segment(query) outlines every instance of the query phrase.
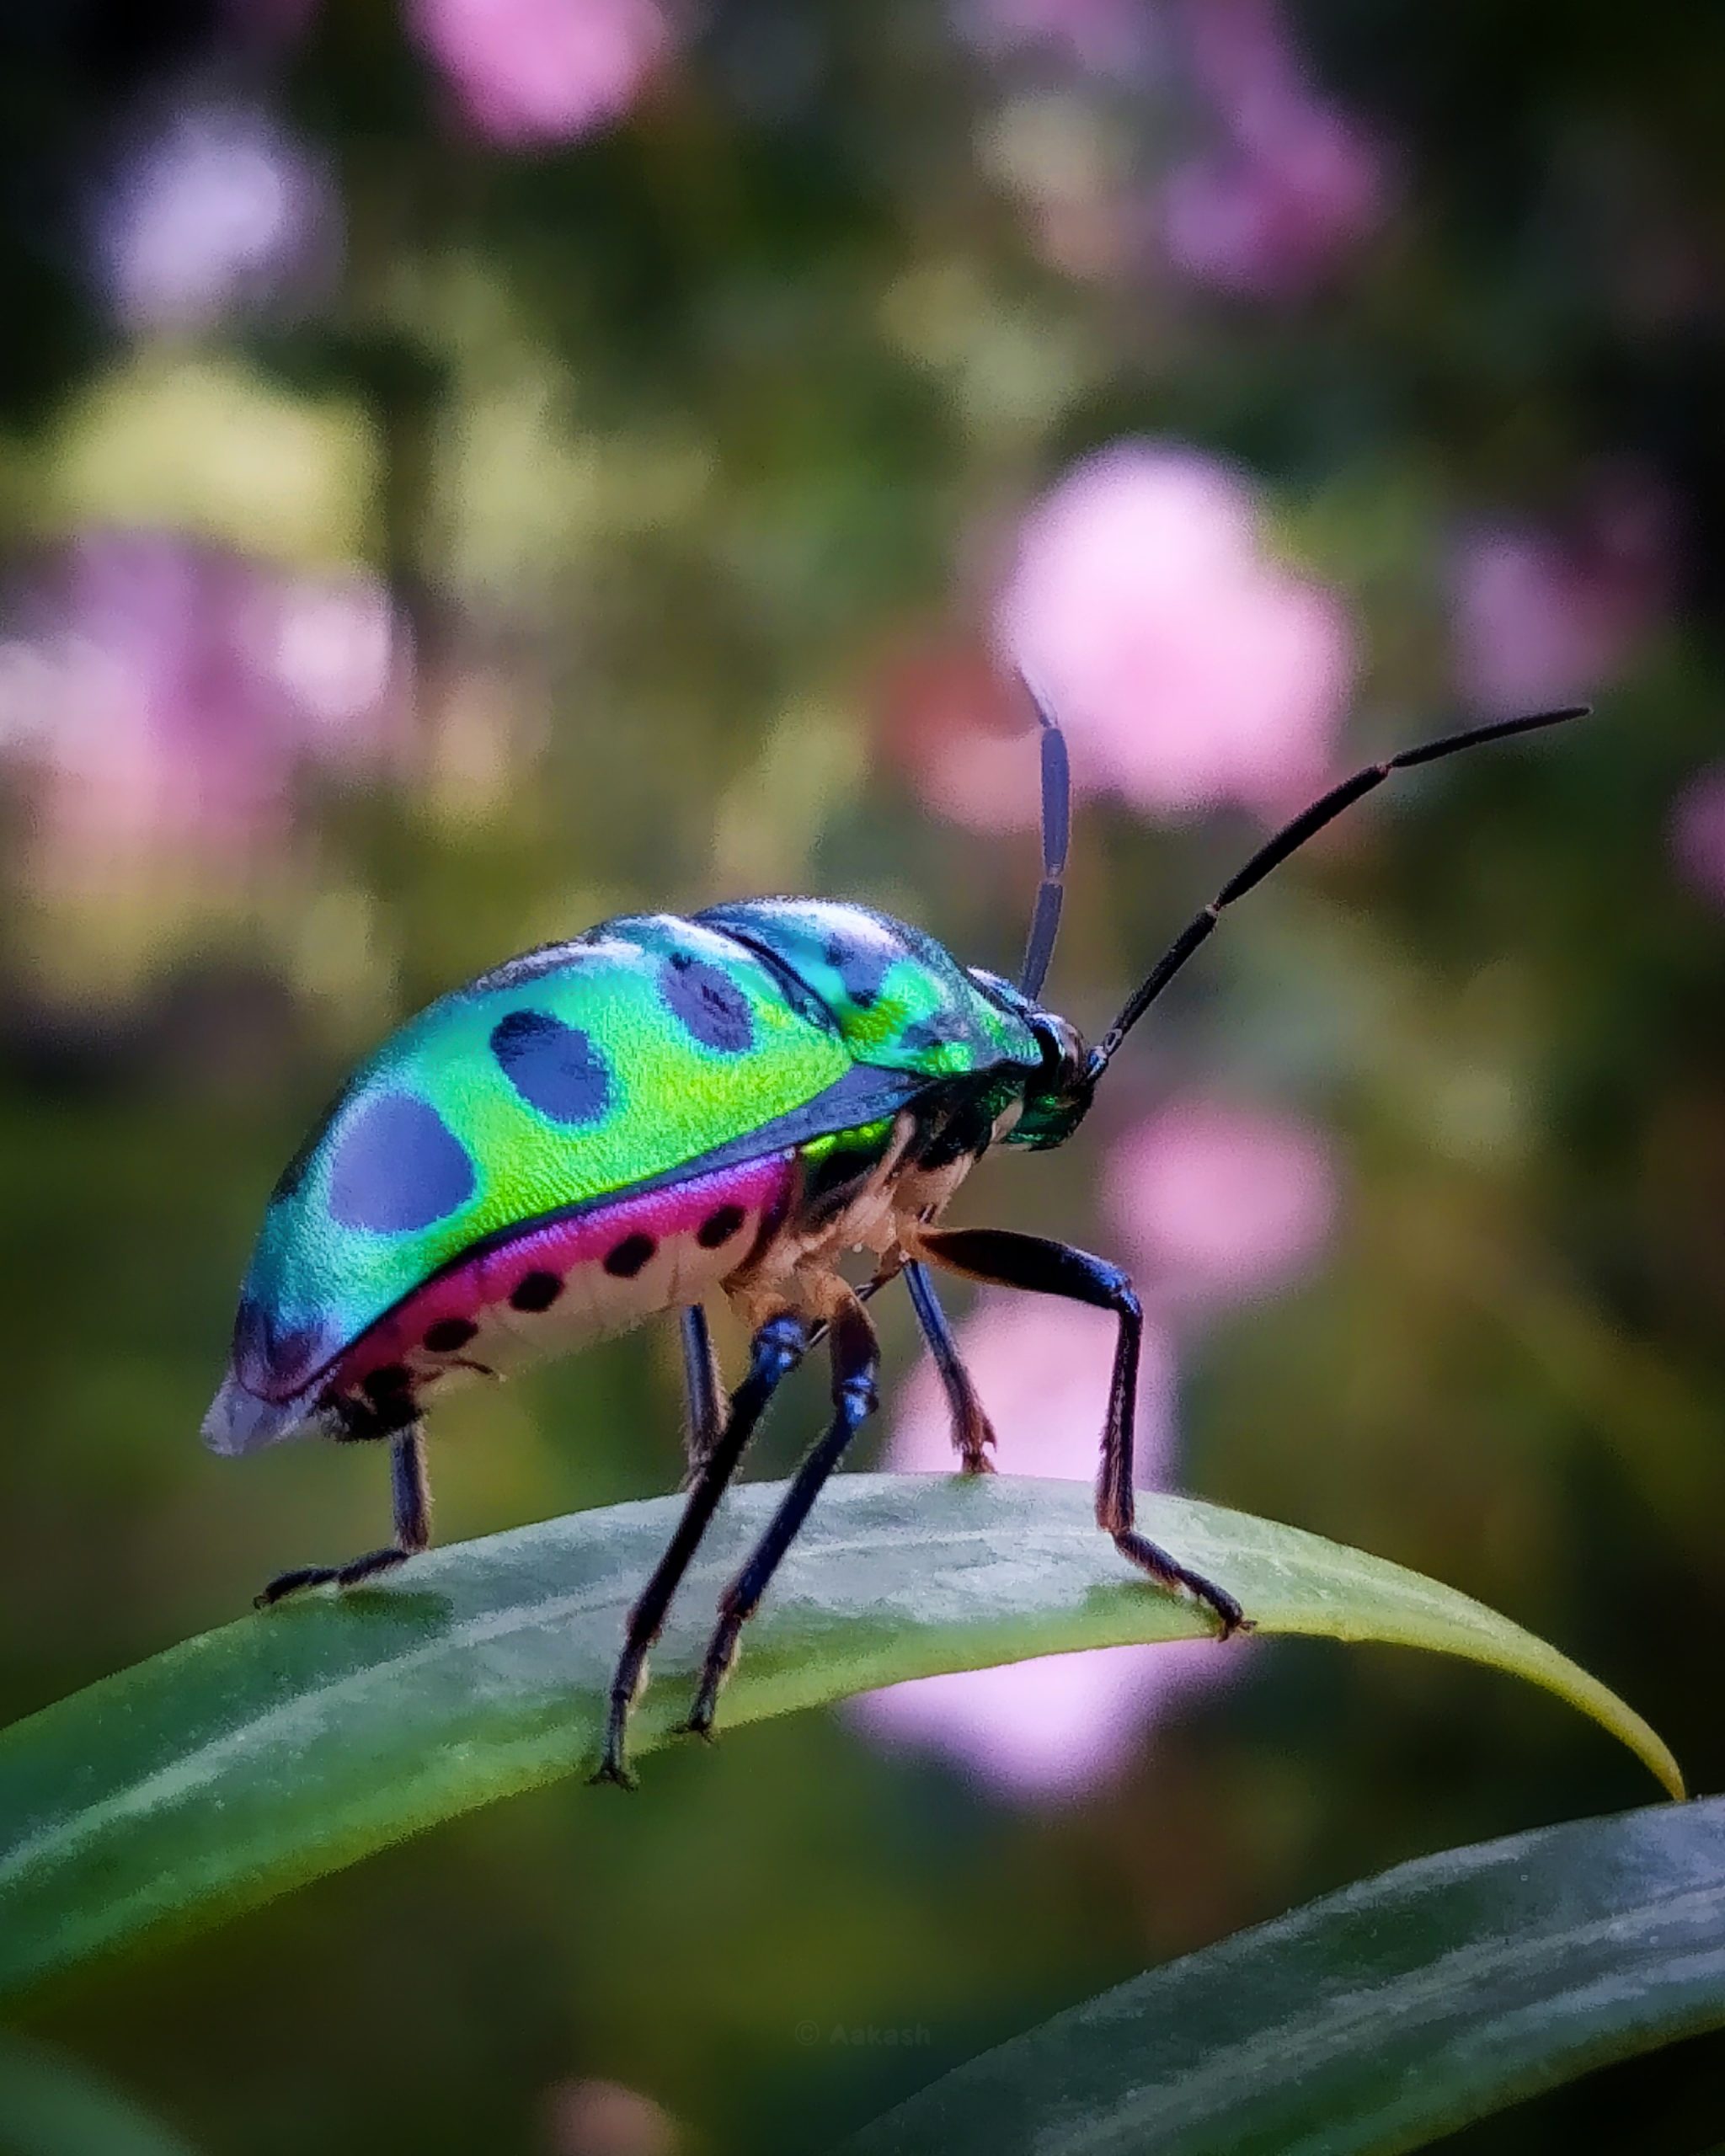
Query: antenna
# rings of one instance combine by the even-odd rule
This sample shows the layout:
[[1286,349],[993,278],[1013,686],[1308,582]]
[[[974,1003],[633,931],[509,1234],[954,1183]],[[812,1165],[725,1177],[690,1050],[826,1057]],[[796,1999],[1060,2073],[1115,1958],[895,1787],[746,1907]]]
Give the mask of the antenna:
[[[1564,723],[1588,715],[1591,707],[1575,706],[1481,725],[1421,744],[1359,771],[1333,787],[1274,834],[1181,932],[1129,1000],[1090,1058],[1086,1075],[1092,1086],[1101,1076],[1125,1037],[1215,928],[1222,910],[1251,890],[1290,856],[1348,807],[1395,773],[1498,739]],[[1041,920],[1046,879],[1038,900],[1038,921]],[[1034,931],[1028,958],[1036,954]],[[1052,909],[1058,920],[1058,889]]]
[[1070,766],[1065,739],[1052,708],[1027,675],[1020,677],[1035,708],[1040,726],[1042,872],[1018,983],[1025,995],[1038,1000],[1052,960],[1060,920],[1070,838]]

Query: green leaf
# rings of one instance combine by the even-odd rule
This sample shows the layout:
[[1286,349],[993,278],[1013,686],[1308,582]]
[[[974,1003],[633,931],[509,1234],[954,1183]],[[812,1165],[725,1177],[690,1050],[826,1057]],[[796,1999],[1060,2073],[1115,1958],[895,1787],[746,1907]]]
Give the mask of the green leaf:
[[846,2144],[845,2156],[1394,2156],[1588,2069],[1725,2023],[1725,1798],[1544,1829],[1413,1862],[1130,1982],[948,2074]]
[[189,2143],[141,2111],[130,2099],[83,2065],[40,2046],[0,2033],[0,2151],[6,2156],[191,2156]]
[[[305,1597],[188,1641],[0,1733],[0,1989],[13,1990],[103,1951],[251,1907],[441,1819],[592,1764],[626,1610],[666,1540],[682,1501],[669,1497],[574,1516],[427,1555],[372,1590]],[[752,1625],[722,1714],[729,1726],[921,1675],[1079,1648],[1203,1636],[1206,1615],[1134,1574],[1092,1524],[1088,1491],[1071,1482],[892,1476],[844,1476],[830,1487]],[[1391,1641],[1455,1652],[1531,1678],[1596,1717],[1680,1795],[1676,1764],[1640,1718],[1556,1652],[1477,1604],[1408,1572],[1295,1529],[1188,1501],[1144,1497],[1146,1530],[1238,1595],[1261,1630]],[[733,1492],[686,1580],[633,1731],[636,1755],[662,1742],[683,1712],[718,1593],[765,1524],[782,1486],[754,1485]]]

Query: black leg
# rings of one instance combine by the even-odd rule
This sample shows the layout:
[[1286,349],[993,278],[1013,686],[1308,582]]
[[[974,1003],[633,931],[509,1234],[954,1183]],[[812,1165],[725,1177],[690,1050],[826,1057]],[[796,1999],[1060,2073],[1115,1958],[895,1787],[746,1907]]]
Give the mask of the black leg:
[[604,1753],[594,1780],[631,1786],[623,1750],[628,1717],[644,1679],[648,1652],[658,1637],[670,1602],[723,1493],[777,1387],[800,1360],[807,1347],[807,1331],[800,1321],[787,1314],[768,1321],[754,1337],[749,1373],[734,1394],[718,1438],[694,1474],[684,1512],[670,1541],[628,1616],[624,1644],[611,1683]]
[[911,1260],[903,1267],[910,1295],[950,1406],[954,1445],[960,1454],[961,1471],[969,1476],[995,1471],[986,1449],[996,1443],[996,1435],[966,1368],[926,1266]]
[[1141,1306],[1127,1275],[1110,1263],[1058,1242],[1004,1230],[927,1230],[920,1240],[924,1255],[941,1265],[978,1280],[1067,1298],[1117,1315],[1119,1331],[1097,1492],[1097,1521],[1126,1557],[1164,1585],[1181,1586],[1215,1611],[1222,1638],[1247,1625],[1240,1604],[1229,1593],[1185,1567],[1135,1530],[1132,1448],[1143,1322]]
[[695,1703],[685,1728],[702,1737],[710,1734],[720,1689],[734,1661],[741,1628],[755,1611],[778,1564],[804,1523],[818,1494],[862,1423],[876,1406],[879,1345],[873,1326],[860,1303],[853,1300],[842,1306],[830,1324],[834,1416],[825,1435],[802,1463],[756,1549],[720,1598],[720,1614],[705,1657]]
[[278,1575],[255,1598],[255,1606],[263,1609],[303,1588],[329,1583],[348,1588],[400,1564],[409,1556],[426,1549],[430,1540],[430,1496],[425,1460],[423,1425],[416,1421],[392,1437],[392,1473],[395,1538],[393,1545],[372,1550],[339,1566],[306,1566]]
[[704,1309],[698,1305],[686,1308],[681,1314],[681,1326],[684,1366],[686,1406],[685,1444],[687,1468],[682,1487],[688,1488],[717,1441],[724,1424],[724,1394],[721,1376]]

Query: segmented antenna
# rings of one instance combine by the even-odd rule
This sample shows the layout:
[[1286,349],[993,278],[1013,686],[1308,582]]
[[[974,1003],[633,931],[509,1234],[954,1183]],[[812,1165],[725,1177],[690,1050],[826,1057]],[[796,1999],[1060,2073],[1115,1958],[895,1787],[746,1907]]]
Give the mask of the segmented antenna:
[[1042,872],[1020,974],[1019,987],[1029,998],[1039,998],[1053,957],[1060,921],[1070,838],[1070,767],[1065,738],[1051,707],[1028,677],[1020,677],[1036,711],[1040,726]]
[[1477,726],[1407,749],[1341,782],[1275,833],[1180,933],[1127,1002],[1090,1058],[1086,1074],[1092,1084],[1098,1080],[1125,1037],[1217,926],[1221,911],[1252,889],[1298,848],[1352,804],[1397,772],[1487,743],[1587,716],[1591,707],[1576,706]]

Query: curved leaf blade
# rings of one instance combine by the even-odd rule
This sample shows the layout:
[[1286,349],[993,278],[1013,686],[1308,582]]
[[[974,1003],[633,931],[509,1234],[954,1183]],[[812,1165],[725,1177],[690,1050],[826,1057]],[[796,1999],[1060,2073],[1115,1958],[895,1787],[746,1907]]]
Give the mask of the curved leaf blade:
[[[0,1991],[18,1987],[159,1929],[183,1929],[259,1903],[441,1819],[591,1763],[626,1611],[669,1535],[682,1501],[669,1497],[579,1514],[429,1554],[373,1589],[308,1597],[193,1639],[0,1732]],[[724,1722],[733,1726],[925,1674],[1091,1646],[1204,1637],[1205,1614],[1133,1574],[1093,1526],[1088,1491],[1069,1482],[859,1475],[835,1482],[777,1577],[725,1698]],[[1260,1630],[1415,1645],[1468,1657],[1532,1679],[1591,1715],[1636,1752],[1675,1795],[1682,1785],[1671,1755],[1637,1715],[1554,1650],[1471,1600],[1394,1566],[1295,1529],[1183,1499],[1145,1497],[1146,1529],[1240,1596]],[[766,1522],[783,1486],[752,1485],[733,1492],[688,1575],[633,1731],[637,1756],[664,1741],[686,1707],[718,1594]]]
[[0,2148],[9,2156],[194,2156],[190,2145],[168,2127],[144,2112],[130,2097],[83,2065],[43,2047],[0,2033]]
[[1725,2023],[1725,1798],[1551,1828],[1415,1861],[1143,1976],[953,2071],[846,2143],[845,2156],[1397,2156],[1584,2071]]

